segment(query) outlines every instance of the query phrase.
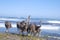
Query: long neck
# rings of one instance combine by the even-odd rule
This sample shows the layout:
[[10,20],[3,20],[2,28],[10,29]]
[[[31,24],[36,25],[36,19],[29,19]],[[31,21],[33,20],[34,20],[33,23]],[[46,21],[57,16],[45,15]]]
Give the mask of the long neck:
[[42,25],[42,21],[40,19],[40,28]]

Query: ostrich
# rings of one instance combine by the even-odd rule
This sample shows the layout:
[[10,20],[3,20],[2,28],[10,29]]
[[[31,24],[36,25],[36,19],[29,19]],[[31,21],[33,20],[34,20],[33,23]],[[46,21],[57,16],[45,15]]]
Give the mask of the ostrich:
[[5,21],[6,32],[9,32],[9,28],[11,28],[12,27],[10,22],[9,21]]

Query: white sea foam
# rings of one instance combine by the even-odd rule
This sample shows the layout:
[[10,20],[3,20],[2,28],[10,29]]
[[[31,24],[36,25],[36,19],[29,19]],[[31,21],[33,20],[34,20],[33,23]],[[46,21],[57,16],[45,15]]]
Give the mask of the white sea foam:
[[56,23],[60,24],[60,21],[48,21],[48,23]]
[[[5,27],[5,23],[0,23],[0,27]],[[16,27],[16,24],[11,23],[12,25],[12,27]]]
[[[60,27],[56,26],[46,25],[41,25],[43,26],[39,29],[43,29],[52,30],[59,30]],[[0,23],[0,27],[5,27],[5,24],[4,23]],[[15,22],[14,25],[12,22],[12,27],[17,27]]]
[[20,19],[12,18],[0,18],[0,20],[7,21],[22,21],[24,19]]
[[60,27],[56,26],[46,25],[42,25],[41,29],[53,30],[59,30]]

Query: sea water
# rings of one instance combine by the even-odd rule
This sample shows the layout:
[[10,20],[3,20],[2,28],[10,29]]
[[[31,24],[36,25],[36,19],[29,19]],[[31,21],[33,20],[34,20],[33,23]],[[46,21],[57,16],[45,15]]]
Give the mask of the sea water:
[[[52,20],[54,21],[46,20],[42,20],[42,25],[40,29],[41,29],[40,34],[41,35],[47,36],[45,35],[49,36],[53,36],[60,37],[60,22],[59,24],[60,21],[56,21]],[[19,32],[17,28],[16,22],[18,21],[11,21],[12,26],[13,27],[9,29],[9,33],[14,33],[18,34]],[[4,21],[5,21],[7,20],[2,21],[1,19],[0,24],[0,32],[3,32],[3,34],[6,30]],[[36,23],[36,25],[40,25],[40,20],[39,20],[33,19],[35,20],[31,20],[30,23]],[[9,21],[10,21],[10,20],[9,19]]]

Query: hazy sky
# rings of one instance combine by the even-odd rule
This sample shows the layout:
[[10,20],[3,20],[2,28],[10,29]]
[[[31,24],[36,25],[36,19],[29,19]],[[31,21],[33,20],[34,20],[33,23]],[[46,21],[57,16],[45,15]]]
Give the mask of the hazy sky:
[[31,17],[45,18],[60,18],[60,0],[0,0],[0,16],[5,16],[18,17],[28,17],[26,16],[31,15]]

